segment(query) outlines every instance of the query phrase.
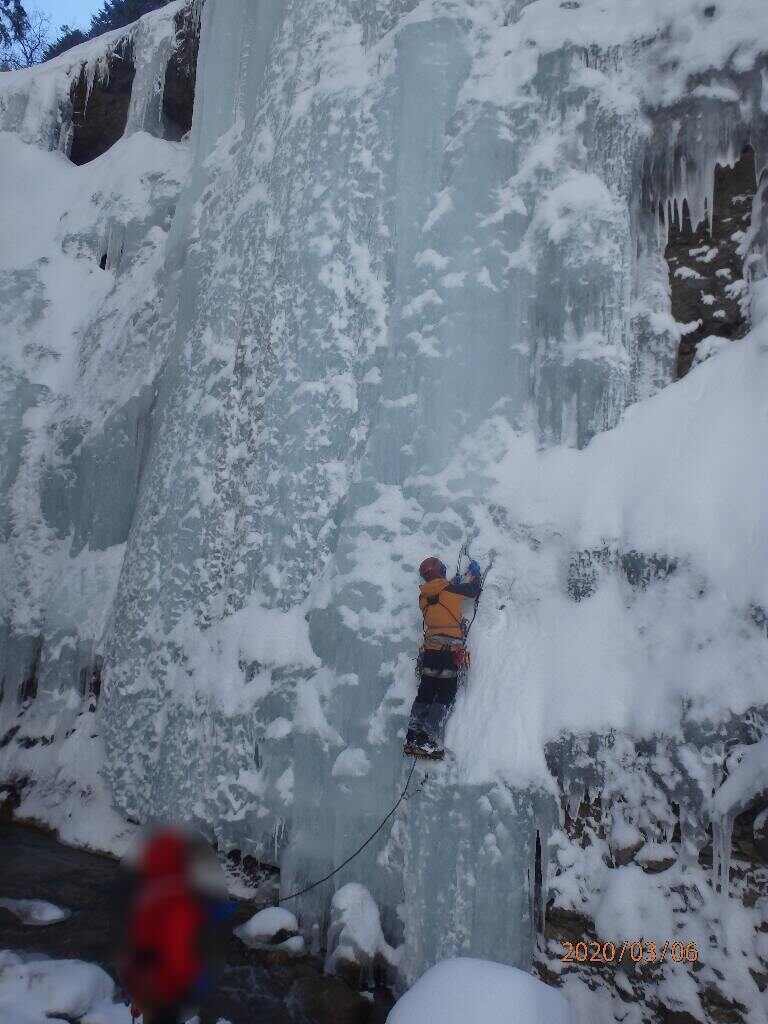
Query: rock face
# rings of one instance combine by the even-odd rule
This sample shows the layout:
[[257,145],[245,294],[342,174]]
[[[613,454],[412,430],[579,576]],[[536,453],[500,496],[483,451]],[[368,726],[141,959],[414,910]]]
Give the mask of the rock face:
[[89,82],[85,67],[72,91],[72,136],[70,159],[77,165],[86,164],[109,150],[123,135],[126,128],[135,72],[131,45],[127,44],[110,54],[106,71],[100,80]]
[[163,92],[164,136],[173,141],[181,139],[191,130],[194,106],[197,72],[197,66],[200,38],[200,25],[193,9],[187,6],[177,13],[175,20],[176,28],[176,40],[166,71]]
[[744,242],[750,227],[752,204],[757,188],[754,150],[747,145],[734,167],[717,166],[714,173],[713,210],[706,220],[694,228],[687,202],[683,202],[681,210],[677,204],[670,204],[667,210],[669,241],[665,254],[670,270],[671,313],[683,329],[677,360],[677,376],[682,377],[690,370],[700,340],[711,336],[732,339],[743,337],[749,327],[745,302],[747,291],[744,268]]
[[[133,38],[128,36],[110,50],[93,76],[85,64],[71,91],[71,132],[70,159],[77,165],[86,164],[106,152],[124,135],[128,123],[136,71]],[[200,33],[199,18],[192,4],[185,4],[173,15],[174,36],[157,90],[162,96],[161,116],[155,130],[165,139],[178,142],[191,130],[194,105]]]
[[765,807],[757,813],[752,824],[755,847],[759,855],[762,859],[764,863],[768,864],[768,798]]
[[[554,837],[550,900],[536,967],[543,978],[572,992],[574,983],[586,985],[593,992],[596,1020],[620,1020],[631,1003],[634,1022],[729,1022],[741,1024],[751,1019],[749,1008],[760,1002],[768,980],[768,899],[768,863],[759,836],[768,812],[765,794],[754,796],[733,820],[732,827],[708,829],[699,842],[694,839],[701,824],[687,819],[681,796],[659,787],[652,766],[667,757],[684,764],[686,752],[627,743],[626,738],[615,737],[610,746],[596,740],[591,763],[602,767],[581,799],[563,794],[564,828]],[[712,738],[712,785],[716,793],[730,778],[723,750],[731,748],[743,756],[761,751],[761,728],[751,735],[734,720],[730,731]],[[727,903],[726,923],[713,923],[706,905],[718,887]],[[615,786],[616,758],[632,766],[620,792]],[[632,833],[623,816],[639,824],[643,844],[625,842]],[[616,856],[615,835],[625,839]],[[687,786],[678,774],[677,786]],[[568,755],[580,760],[577,750]]]
[[314,975],[309,975],[305,978],[296,980],[288,992],[286,1004],[293,1019],[299,1024],[308,1019],[319,1024],[370,1024],[373,1008],[371,1003],[340,980],[331,978],[320,978]]

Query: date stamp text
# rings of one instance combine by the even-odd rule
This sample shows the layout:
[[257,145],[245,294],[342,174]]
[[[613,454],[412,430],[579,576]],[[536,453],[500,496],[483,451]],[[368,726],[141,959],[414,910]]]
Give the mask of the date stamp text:
[[610,964],[632,963],[639,964],[663,963],[669,961],[677,963],[695,963],[699,961],[699,949],[694,941],[685,942],[668,939],[662,943],[638,939],[621,943],[588,941],[574,943],[567,941],[562,943],[565,951],[561,958],[563,962]]

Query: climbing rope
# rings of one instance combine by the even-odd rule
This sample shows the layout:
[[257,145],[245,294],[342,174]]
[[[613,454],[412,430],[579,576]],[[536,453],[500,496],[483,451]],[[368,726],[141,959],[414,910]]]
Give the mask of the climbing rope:
[[277,900],[276,906],[305,894],[327,881],[336,875],[362,852],[380,832],[388,821],[395,813],[406,796],[416,766],[417,758],[414,758],[405,786],[396,803],[369,838],[352,854],[342,863],[325,876],[302,889],[289,895]]

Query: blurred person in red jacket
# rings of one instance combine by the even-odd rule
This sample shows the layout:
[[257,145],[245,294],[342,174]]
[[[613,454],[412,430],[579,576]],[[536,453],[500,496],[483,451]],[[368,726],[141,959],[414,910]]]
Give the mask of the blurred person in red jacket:
[[149,838],[140,855],[127,917],[125,943],[120,957],[122,981],[132,1001],[133,1017],[143,1015],[144,1024],[176,1024],[205,994],[212,984],[216,926],[227,914],[228,906],[222,898],[225,892],[223,877],[211,849],[180,828],[163,828]]

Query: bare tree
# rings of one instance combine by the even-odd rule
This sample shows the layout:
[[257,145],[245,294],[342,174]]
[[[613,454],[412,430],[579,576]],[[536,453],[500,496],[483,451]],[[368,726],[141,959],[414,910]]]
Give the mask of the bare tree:
[[15,70],[30,67],[41,62],[44,58],[44,54],[50,42],[51,17],[38,9],[33,9],[27,16],[25,27],[18,39],[9,41],[6,45],[0,47],[0,70]]
[[0,45],[7,46],[20,38],[27,26],[27,13],[20,0],[0,0]]

